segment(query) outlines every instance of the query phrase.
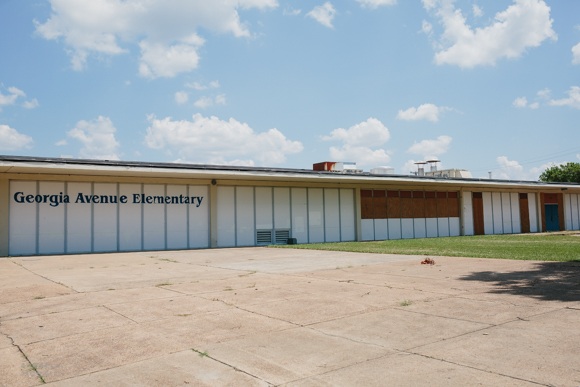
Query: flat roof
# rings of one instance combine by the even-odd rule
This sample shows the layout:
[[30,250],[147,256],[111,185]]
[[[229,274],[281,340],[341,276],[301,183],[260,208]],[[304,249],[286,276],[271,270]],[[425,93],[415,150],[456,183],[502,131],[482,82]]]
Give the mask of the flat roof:
[[69,158],[56,158],[0,155],[0,173],[23,174],[39,173],[44,174],[66,175],[155,177],[252,180],[295,181],[311,181],[315,179],[320,182],[335,183],[363,184],[367,185],[375,183],[386,184],[422,185],[426,184],[459,186],[475,188],[479,187],[484,188],[498,187],[509,188],[529,188],[549,190],[565,190],[569,189],[580,192],[580,184],[574,183],[548,183],[536,181],[508,180],[476,178],[455,178],[428,176],[385,174],[372,174],[368,172],[342,171],[317,171],[310,169],[301,169],[201,164],[107,160],[96,160]]

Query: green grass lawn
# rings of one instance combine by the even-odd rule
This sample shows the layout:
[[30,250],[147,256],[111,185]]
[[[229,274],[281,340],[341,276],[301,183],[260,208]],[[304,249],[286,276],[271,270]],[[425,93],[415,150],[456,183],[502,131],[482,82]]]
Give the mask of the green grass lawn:
[[436,256],[450,256],[528,260],[555,261],[580,261],[580,236],[556,234],[518,234],[516,235],[495,235],[450,237],[377,241],[359,242],[319,243],[297,245],[286,245],[277,247],[373,253]]

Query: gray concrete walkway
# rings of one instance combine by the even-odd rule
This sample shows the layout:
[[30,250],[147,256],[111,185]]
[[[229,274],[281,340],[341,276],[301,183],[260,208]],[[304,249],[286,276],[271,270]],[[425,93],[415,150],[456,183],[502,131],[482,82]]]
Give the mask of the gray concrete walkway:
[[580,263],[568,264],[463,258],[435,257],[435,265],[421,265],[423,257],[345,253],[269,248],[207,250],[14,258],[0,259],[0,386],[94,386],[277,385],[300,386],[421,386],[478,385],[491,386],[580,386]]

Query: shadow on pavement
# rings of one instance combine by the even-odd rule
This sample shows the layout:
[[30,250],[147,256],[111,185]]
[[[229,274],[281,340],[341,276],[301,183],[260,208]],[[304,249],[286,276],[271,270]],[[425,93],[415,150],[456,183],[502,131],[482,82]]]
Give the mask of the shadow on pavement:
[[580,301],[580,261],[572,262],[543,262],[536,264],[533,269],[523,271],[503,272],[484,271],[472,273],[459,278],[466,281],[476,281],[492,283],[495,288],[489,292],[499,294],[510,294],[527,296],[542,300],[571,302],[572,301]]

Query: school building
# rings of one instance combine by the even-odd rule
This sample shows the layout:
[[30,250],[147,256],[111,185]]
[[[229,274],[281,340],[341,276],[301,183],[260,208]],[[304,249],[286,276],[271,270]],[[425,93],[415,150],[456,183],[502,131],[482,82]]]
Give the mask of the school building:
[[548,231],[580,230],[580,185],[576,184],[465,178],[466,177],[396,175],[379,170],[372,173],[346,168],[335,170],[326,167],[335,163],[318,163],[311,169],[292,169],[69,159],[8,156],[0,156],[0,256],[93,253],[127,251],[168,250],[267,245],[272,244],[379,240],[489,234],[533,233]]

